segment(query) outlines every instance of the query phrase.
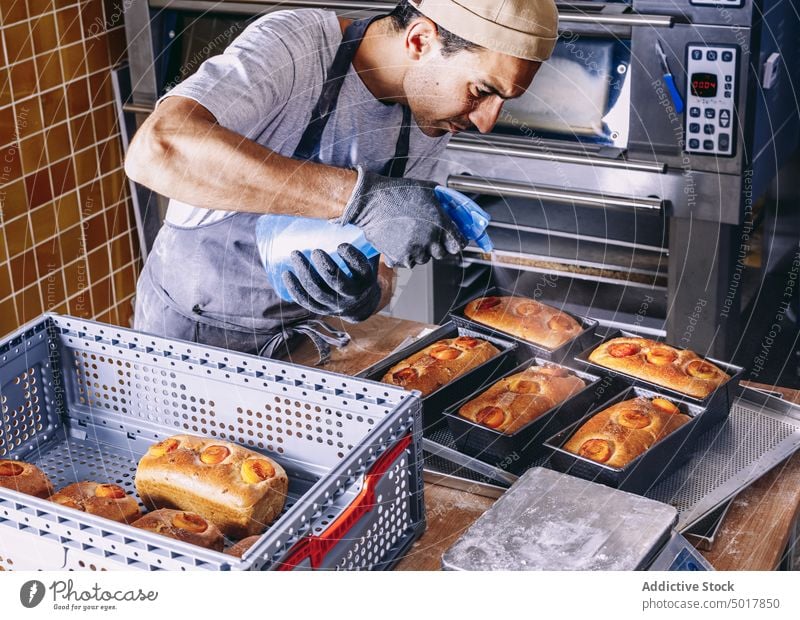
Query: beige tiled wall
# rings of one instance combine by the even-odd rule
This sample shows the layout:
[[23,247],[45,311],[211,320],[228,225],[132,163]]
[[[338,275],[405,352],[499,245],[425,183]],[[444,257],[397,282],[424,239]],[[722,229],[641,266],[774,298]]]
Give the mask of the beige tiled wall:
[[132,314],[131,303],[141,265],[129,193],[122,166],[122,150],[109,69],[124,55],[125,42],[119,0],[0,0],[0,336],[48,309],[128,326]]

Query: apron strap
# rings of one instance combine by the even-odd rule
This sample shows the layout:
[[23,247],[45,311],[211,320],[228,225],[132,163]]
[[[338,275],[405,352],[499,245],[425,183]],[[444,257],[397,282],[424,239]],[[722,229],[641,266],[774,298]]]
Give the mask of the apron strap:
[[303,335],[309,338],[317,350],[318,356],[318,365],[322,365],[330,361],[331,346],[342,347],[349,343],[350,337],[347,332],[334,329],[322,320],[313,319],[304,322],[286,326],[269,338],[259,350],[258,355],[267,358],[272,358],[281,346],[286,343],[295,335]]
[[[310,122],[304,131],[292,158],[306,160],[319,161],[322,136],[329,120],[336,108],[340,92],[353,58],[370,24],[386,15],[378,15],[371,18],[354,21],[346,28],[328,73],[328,77],[323,85],[320,96],[312,112]],[[384,167],[381,172],[387,176],[402,177],[405,172],[408,158],[411,120],[410,109],[403,105],[403,118],[394,156]]]

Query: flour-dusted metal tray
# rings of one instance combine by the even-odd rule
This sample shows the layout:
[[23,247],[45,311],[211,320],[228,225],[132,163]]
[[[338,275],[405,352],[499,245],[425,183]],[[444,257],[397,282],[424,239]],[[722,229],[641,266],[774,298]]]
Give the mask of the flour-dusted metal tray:
[[[595,336],[588,347],[575,356],[575,361],[590,371],[606,374],[617,377],[631,385],[641,386],[654,391],[662,392],[666,395],[699,405],[706,409],[705,423],[711,425],[721,422],[726,418],[735,400],[740,380],[744,373],[743,367],[707,357],[703,358],[725,371],[730,377],[711,394],[703,399],[696,398],[678,391],[630,374],[601,365],[589,360],[589,355],[598,346],[614,338],[621,337],[641,338],[639,333],[617,330],[600,339]],[[678,349],[682,347],[672,347]]]
[[534,358],[499,376],[498,381],[534,366],[562,368],[585,382],[585,387],[565,401],[557,404],[515,432],[508,434],[472,421],[459,415],[458,411],[464,405],[490,389],[491,385],[482,387],[445,410],[444,414],[459,451],[489,463],[506,463],[509,471],[520,474],[530,467],[536,458],[550,451],[543,446],[546,439],[583,416],[599,402],[607,386],[603,384],[604,377],[582,371],[566,364],[556,364],[540,358]]
[[562,309],[558,310],[578,321],[582,328],[578,335],[559,346],[554,348],[549,348],[526,340],[497,328],[495,328],[467,317],[464,313],[466,306],[473,300],[484,297],[525,296],[524,291],[510,291],[497,287],[490,287],[449,312],[449,319],[458,325],[471,329],[494,334],[515,340],[523,348],[527,349],[530,353],[530,357],[536,356],[549,361],[560,362],[575,355],[591,345],[593,341],[598,322],[592,318],[575,315]]
[[423,425],[424,431],[427,435],[443,423],[442,412],[449,406],[481,386],[488,385],[505,372],[519,363],[517,355],[517,343],[513,340],[458,326],[453,323],[447,323],[405,347],[396,351],[382,360],[360,372],[357,376],[379,382],[390,368],[428,346],[440,340],[464,336],[479,338],[489,341],[500,350],[498,354],[469,371],[457,377],[430,394],[422,397]]
[[25,460],[42,468],[57,488],[85,479],[116,483],[136,497],[133,481],[138,461],[151,444],[175,433],[190,433],[228,440],[269,455],[286,469],[290,482],[285,510],[241,559],[128,526],[0,487],[0,566],[7,569],[198,569],[223,570],[387,568],[397,561],[424,529],[420,400],[402,389],[202,345],[162,338],[72,317],[46,314],[0,342],[0,458]]
[[474,523],[442,557],[442,567],[449,570],[641,570],[646,568],[668,541],[677,519],[676,508],[643,497],[542,468],[536,467],[523,474],[508,491]]

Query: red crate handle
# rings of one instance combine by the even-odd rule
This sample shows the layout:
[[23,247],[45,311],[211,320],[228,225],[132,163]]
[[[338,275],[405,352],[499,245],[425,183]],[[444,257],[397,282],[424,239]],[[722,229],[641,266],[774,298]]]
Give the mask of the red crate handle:
[[360,492],[348,507],[320,535],[308,535],[295,543],[286,560],[281,562],[278,570],[292,570],[307,558],[310,558],[312,569],[318,569],[322,564],[324,559],[330,550],[344,538],[347,533],[363,516],[376,506],[375,488],[391,465],[407,448],[413,439],[410,434],[402,438],[396,445],[379,457],[365,477],[365,482]]

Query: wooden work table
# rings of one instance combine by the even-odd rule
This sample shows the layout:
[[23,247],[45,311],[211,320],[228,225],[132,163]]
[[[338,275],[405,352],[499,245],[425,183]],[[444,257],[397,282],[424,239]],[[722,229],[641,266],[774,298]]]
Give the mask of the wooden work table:
[[[794,525],[800,515],[800,451],[741,492],[734,501],[723,522],[712,549],[700,552],[718,570],[773,570],[779,565]],[[478,517],[493,504],[493,499],[433,484],[425,483],[427,530],[398,565],[396,570],[439,570],[441,556]],[[340,324],[353,338],[346,347],[333,351],[331,361],[323,367],[327,370],[353,375],[383,358],[406,339],[434,326],[378,315],[359,325]],[[307,341],[294,349],[289,361],[310,366],[317,366],[316,352]],[[800,404],[800,391],[770,386],[760,386],[781,392],[786,400]]]

